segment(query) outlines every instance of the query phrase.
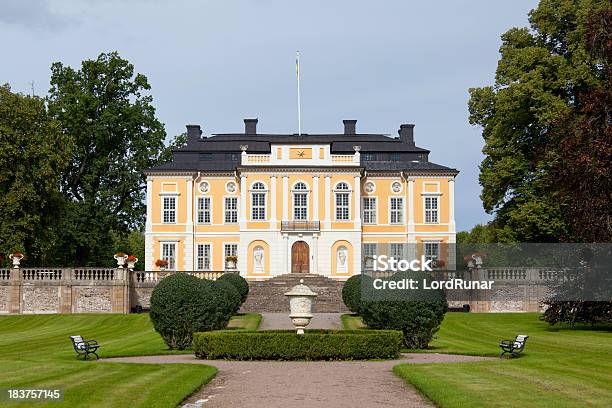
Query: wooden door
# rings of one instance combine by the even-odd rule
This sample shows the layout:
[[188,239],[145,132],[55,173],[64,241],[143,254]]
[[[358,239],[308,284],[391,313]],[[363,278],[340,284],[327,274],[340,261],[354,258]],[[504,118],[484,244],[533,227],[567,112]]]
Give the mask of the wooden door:
[[292,268],[291,273],[309,273],[309,248],[305,241],[298,241],[293,244],[292,248],[291,259]]

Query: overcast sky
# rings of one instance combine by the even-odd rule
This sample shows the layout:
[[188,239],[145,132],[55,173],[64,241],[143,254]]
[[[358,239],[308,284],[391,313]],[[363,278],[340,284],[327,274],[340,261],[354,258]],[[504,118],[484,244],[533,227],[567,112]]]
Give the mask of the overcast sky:
[[357,119],[357,132],[396,134],[401,123],[415,123],[416,145],[431,150],[430,161],[460,169],[456,185],[456,213],[458,229],[466,229],[488,220],[479,199],[478,166],[482,159],[480,129],[468,125],[468,88],[492,84],[499,53],[500,35],[512,26],[527,26],[527,13],[538,4],[536,0],[356,1],[219,0],[215,1],[157,1],[135,0],[128,2],[93,0],[74,1],[0,0],[0,41],[2,48],[0,83],[9,82],[14,91],[31,92],[31,80],[37,95],[44,95],[49,89],[50,64],[56,60],[77,68],[83,59],[95,58],[99,53],[116,50],[149,79],[158,115],[170,136],[181,133],[187,123],[202,124],[205,134],[243,131],[243,117],[258,117],[260,132],[297,132],[295,65],[295,50],[301,50],[302,130],[307,133],[342,132],[342,119]]

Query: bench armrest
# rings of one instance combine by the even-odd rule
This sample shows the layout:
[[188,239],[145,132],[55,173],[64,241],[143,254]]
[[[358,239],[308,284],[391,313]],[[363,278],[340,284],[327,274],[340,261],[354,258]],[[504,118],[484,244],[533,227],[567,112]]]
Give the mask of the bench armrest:
[[502,345],[509,346],[514,344],[514,340],[501,340],[500,345]]
[[83,342],[89,345],[98,345],[98,342],[95,340],[84,340]]

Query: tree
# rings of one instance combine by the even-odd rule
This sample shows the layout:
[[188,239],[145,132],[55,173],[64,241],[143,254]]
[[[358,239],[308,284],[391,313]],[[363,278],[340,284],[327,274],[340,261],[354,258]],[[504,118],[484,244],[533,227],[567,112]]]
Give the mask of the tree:
[[593,14],[587,22],[585,33],[585,46],[597,73],[598,83],[579,93],[580,106],[560,121],[552,132],[552,142],[546,147],[546,158],[552,162],[547,181],[565,219],[572,220],[561,239],[566,241],[589,242],[612,242],[612,140],[612,7]]
[[563,125],[570,125],[576,112],[582,112],[588,122],[588,95],[596,89],[605,89],[602,73],[602,59],[589,49],[586,39],[592,17],[610,6],[604,0],[542,0],[536,9],[529,13],[530,28],[514,28],[502,35],[501,57],[497,67],[495,85],[470,90],[470,123],[481,126],[485,144],[483,151],[486,156],[480,167],[480,182],[483,188],[481,196],[485,210],[490,213],[494,213],[498,239],[503,242],[533,241],[538,242],[555,242],[561,239],[574,239],[565,199],[560,197],[567,193],[558,176],[553,184],[549,176],[563,166],[579,179],[581,173],[575,169],[568,169],[567,150],[572,144],[559,145],[559,132]]
[[162,123],[156,118],[151,96],[146,93],[151,87],[143,74],[134,74],[134,66],[116,53],[101,53],[97,59],[83,61],[80,69],[76,70],[57,62],[52,65],[51,86],[48,102],[50,114],[60,123],[62,132],[74,140],[75,148],[61,177],[60,190],[67,199],[62,216],[62,247],[70,249],[57,253],[56,262],[63,264],[90,265],[103,263],[113,251],[111,231],[121,234],[142,228],[146,209],[145,196],[146,185],[143,170],[159,163],[165,155],[164,142],[166,134]]
[[67,163],[73,150],[73,141],[70,136],[61,132],[59,123],[49,116],[43,99],[11,92],[10,85],[0,85],[0,177],[0,253],[5,254],[18,250],[27,254],[29,264],[36,264],[46,261],[46,256],[54,241],[58,215],[61,210],[62,199],[57,188],[61,174]]

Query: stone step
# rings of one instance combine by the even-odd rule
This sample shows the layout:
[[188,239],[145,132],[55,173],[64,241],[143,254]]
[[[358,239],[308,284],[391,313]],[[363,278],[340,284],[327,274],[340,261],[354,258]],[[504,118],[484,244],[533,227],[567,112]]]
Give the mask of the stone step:
[[339,313],[344,313],[348,312],[342,301],[341,293],[344,282],[334,280],[321,275],[309,274],[286,274],[278,276],[266,281],[259,281],[249,282],[250,292],[247,300],[241,309],[242,311],[257,312],[289,312],[289,303],[287,297],[283,295],[303,279],[305,285],[309,286],[318,295],[314,302],[313,309],[314,313],[334,312]]

